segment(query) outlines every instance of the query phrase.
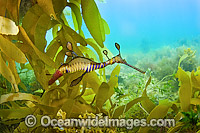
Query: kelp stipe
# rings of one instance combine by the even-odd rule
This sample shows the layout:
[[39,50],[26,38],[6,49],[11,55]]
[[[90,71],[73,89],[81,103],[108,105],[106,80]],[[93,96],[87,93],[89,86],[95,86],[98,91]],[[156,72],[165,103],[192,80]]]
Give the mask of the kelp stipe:
[[56,80],[64,74],[62,73],[72,73],[80,71],[84,71],[84,72],[81,76],[76,79],[72,81],[70,85],[71,87],[77,85],[82,79],[85,74],[89,72],[94,71],[94,70],[103,68],[109,65],[111,65],[115,63],[121,63],[126,65],[144,74],[145,74],[145,72],[127,63],[125,59],[122,59],[120,52],[120,45],[117,43],[115,43],[115,47],[118,49],[119,53],[118,55],[113,57],[114,58],[109,59],[109,58],[107,55],[108,52],[105,49],[103,52],[106,56],[108,59],[107,61],[99,63],[95,62],[88,58],[84,57],[77,56],[77,55],[73,50],[72,45],[69,41],[67,44],[67,48],[70,50],[65,54],[68,56],[72,56],[73,58],[70,62],[62,64],[56,71],[53,75],[51,79],[49,80],[48,84],[50,85],[54,83],[55,81]]

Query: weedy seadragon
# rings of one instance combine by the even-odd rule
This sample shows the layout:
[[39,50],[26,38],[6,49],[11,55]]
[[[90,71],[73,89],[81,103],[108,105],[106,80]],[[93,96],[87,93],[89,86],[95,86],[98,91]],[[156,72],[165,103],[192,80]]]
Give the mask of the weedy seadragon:
[[69,41],[67,44],[67,48],[70,50],[65,54],[68,56],[75,56],[70,62],[62,64],[56,71],[53,75],[51,79],[49,80],[48,84],[50,85],[52,84],[60,77],[65,73],[72,73],[80,71],[84,71],[84,72],[81,76],[76,79],[73,80],[70,85],[71,87],[77,85],[82,79],[85,74],[95,70],[103,68],[109,65],[111,65],[115,63],[121,63],[126,65],[144,74],[145,74],[145,72],[127,63],[125,59],[122,59],[120,52],[120,45],[117,43],[115,43],[115,47],[118,49],[119,53],[118,55],[113,57],[114,58],[109,59],[109,58],[107,54],[109,53],[105,50],[103,52],[106,56],[108,59],[107,61],[99,63],[95,62],[88,58],[84,57],[77,56],[77,55],[73,50],[72,45]]

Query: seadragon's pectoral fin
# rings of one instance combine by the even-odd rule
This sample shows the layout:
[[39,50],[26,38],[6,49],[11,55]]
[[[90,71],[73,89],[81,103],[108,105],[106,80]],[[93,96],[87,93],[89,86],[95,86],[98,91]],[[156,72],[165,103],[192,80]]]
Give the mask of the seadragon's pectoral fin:
[[84,72],[81,76],[75,79],[71,82],[70,87],[76,86],[82,79],[83,77],[87,72]]

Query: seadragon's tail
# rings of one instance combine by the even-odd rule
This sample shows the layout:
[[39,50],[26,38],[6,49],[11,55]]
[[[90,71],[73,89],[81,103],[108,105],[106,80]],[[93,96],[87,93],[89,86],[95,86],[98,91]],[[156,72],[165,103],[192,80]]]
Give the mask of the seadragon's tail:
[[51,79],[49,80],[48,85],[50,85],[54,83],[57,79],[63,75],[63,73],[58,70],[56,70],[56,71],[53,75]]

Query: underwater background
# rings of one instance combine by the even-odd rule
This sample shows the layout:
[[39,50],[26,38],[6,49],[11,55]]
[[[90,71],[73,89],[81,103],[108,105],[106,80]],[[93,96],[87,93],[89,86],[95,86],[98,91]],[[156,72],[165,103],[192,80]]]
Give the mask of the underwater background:
[[[123,2],[119,0],[112,1],[106,0],[100,0],[95,2],[98,7],[101,14],[108,24],[110,30],[110,34],[106,35],[106,39],[104,44],[111,52],[116,54],[115,48],[113,47],[115,42],[119,43],[121,46],[121,50],[124,57],[126,57],[127,61],[136,64],[135,60],[146,61],[141,59],[147,56],[156,55],[155,51],[166,51],[170,49],[175,49],[182,46],[185,47],[197,46],[200,41],[200,2],[197,0],[190,1],[184,0],[176,0],[172,1],[168,0],[156,0],[152,1],[146,0],[124,0]],[[87,28],[83,22],[82,28],[85,34],[85,37],[88,38],[92,37]],[[47,38],[47,44],[51,43],[52,37],[51,32],[53,31],[50,29],[47,33],[46,40]],[[72,17],[68,15],[65,17],[72,21]],[[69,21],[70,26],[74,28],[73,22]],[[65,8],[65,12],[70,12],[70,8]],[[165,56],[170,56],[170,50]],[[137,59],[132,55],[138,56]],[[158,56],[157,59],[163,58]],[[195,47],[197,51],[198,47]],[[199,52],[195,53],[199,55]]]
[[[164,133],[187,132],[195,132],[200,133],[200,15],[200,0],[102,0],[6,0],[8,1],[0,0],[0,43],[0,132],[92,132],[137,132],[141,133],[154,132]],[[109,116],[109,118],[140,119],[144,119],[149,123],[152,118],[163,119],[173,119],[176,123],[171,128],[170,124],[159,126],[134,126],[134,123],[127,124],[126,127],[73,127],[49,126],[47,129],[38,123],[32,127],[27,127],[26,119],[29,114],[34,115],[38,121],[42,116],[47,115],[57,119],[75,118],[86,119],[89,115],[91,118]],[[109,64],[111,64],[99,70],[101,61]],[[121,53],[120,63],[115,60],[119,58],[118,53]],[[133,66],[141,70],[139,73]],[[91,71],[96,66],[97,70]],[[86,65],[89,61],[91,66]],[[65,65],[69,67],[66,71]],[[79,68],[82,64],[84,68]],[[127,126],[132,128],[127,130]],[[72,73],[68,71],[76,71]],[[130,65],[128,66],[125,61]]]
[[[113,1],[109,0],[103,0],[101,1],[96,1],[98,7],[101,14],[108,24],[110,29],[110,34],[106,36],[105,46],[113,52],[114,52],[112,45],[117,42],[123,46],[122,49],[123,53],[132,54],[138,52],[146,52],[160,48],[164,46],[169,46],[176,47],[182,45],[188,45],[187,40],[197,39],[200,34],[200,2],[197,0],[187,1],[189,0],[173,0],[175,1],[167,0],[151,0],[153,1],[145,0],[117,0]],[[84,23],[82,27],[86,37],[91,37],[91,36]],[[52,39],[49,34],[47,37],[49,44]],[[73,27],[73,23],[70,21],[71,26]],[[176,42],[180,42],[177,46]]]
[[189,1],[187,0],[151,0],[116,0],[114,1],[108,0],[103,3],[97,2],[100,11],[102,15],[106,19],[111,31],[110,34],[106,38],[105,45],[110,49],[112,49],[112,44],[115,42],[119,42],[122,46],[124,53],[128,53],[131,54],[139,51],[144,52],[157,49],[167,45],[177,47],[173,44],[178,41],[183,41],[181,45],[189,45],[183,40],[190,40],[196,38],[200,33],[200,1],[196,0]]
[[[121,46],[122,55],[126,58],[129,63],[138,65],[146,70],[149,69],[153,69],[151,73],[156,73],[157,69],[162,69],[159,73],[164,73],[162,77],[166,74],[167,75],[166,71],[170,70],[167,68],[163,68],[162,63],[166,66],[170,67],[170,63],[175,65],[175,56],[181,56],[181,49],[193,48],[192,49],[198,57],[199,56],[200,32],[200,1],[196,0],[191,1],[183,0],[173,0],[175,1],[167,0],[156,0],[152,1],[146,0],[126,0],[122,1],[118,0],[114,1],[103,1],[97,1],[97,4],[101,13],[106,19],[110,29],[110,34],[106,36],[105,45],[112,53],[117,53],[113,45],[117,41]],[[199,59],[195,59],[195,66],[193,63],[193,68],[199,66]],[[124,70],[130,72],[128,67],[123,69],[123,64],[122,67],[122,71]],[[187,70],[192,70],[192,68],[187,68]],[[85,35],[90,36],[89,33]],[[84,24],[83,27],[84,30]]]

